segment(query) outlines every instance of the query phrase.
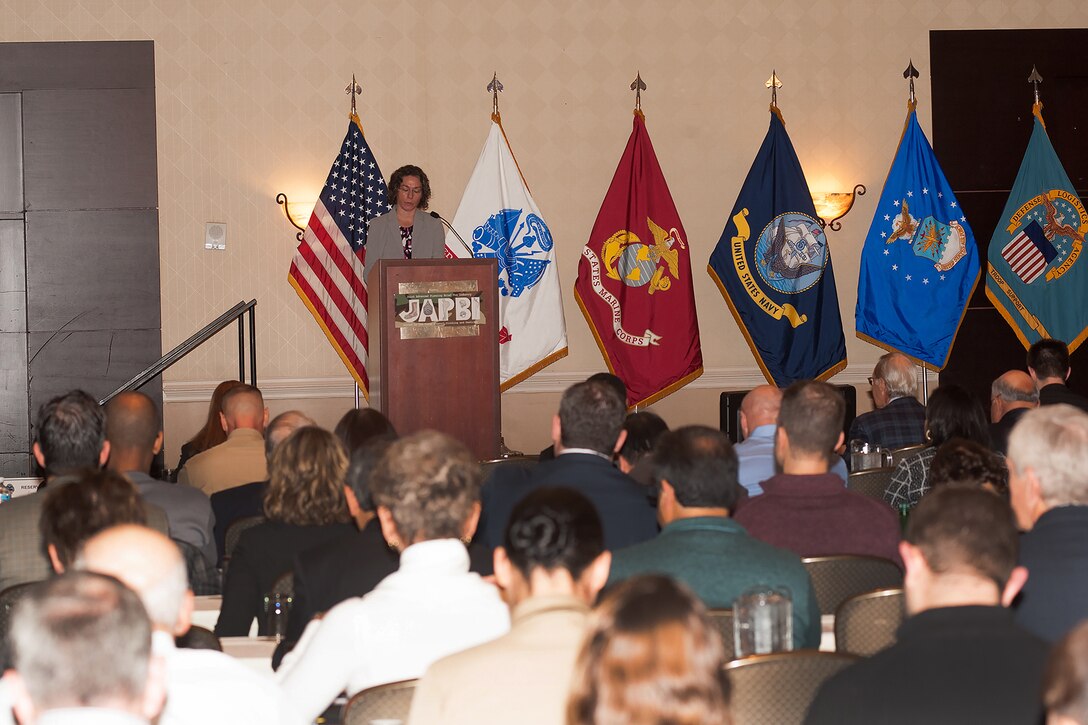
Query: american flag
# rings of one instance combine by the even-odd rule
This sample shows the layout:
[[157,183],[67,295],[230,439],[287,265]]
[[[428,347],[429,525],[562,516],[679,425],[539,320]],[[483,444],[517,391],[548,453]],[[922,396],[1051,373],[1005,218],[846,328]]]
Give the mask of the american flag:
[[368,396],[369,384],[367,372],[368,331],[367,326],[367,292],[363,275],[368,221],[392,209],[387,197],[387,186],[371,150],[366,142],[358,116],[353,114],[341,148],[333,164],[292,262],[288,280],[314,317],[364,393]]
[[1020,231],[1001,251],[1001,255],[1010,266],[1011,270],[1026,284],[1030,284],[1044,272],[1047,266],[1058,254],[1037,222],[1033,220]]

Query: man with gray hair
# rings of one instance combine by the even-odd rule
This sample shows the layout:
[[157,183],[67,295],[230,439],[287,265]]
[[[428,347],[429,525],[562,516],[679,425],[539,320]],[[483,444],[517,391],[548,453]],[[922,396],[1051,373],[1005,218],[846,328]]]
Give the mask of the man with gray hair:
[[991,424],[990,429],[992,448],[1003,455],[1007,452],[1009,434],[1017,422],[1030,410],[1039,405],[1039,395],[1033,379],[1025,372],[1018,370],[1010,370],[995,380],[991,387]]
[[113,577],[81,572],[68,573],[34,587],[16,606],[10,629],[16,667],[4,677],[13,692],[14,712],[21,723],[74,723],[102,725],[130,725],[150,722],[162,709],[164,694],[162,660],[152,655],[150,621],[138,597]]
[[879,360],[869,381],[876,410],[857,416],[851,424],[848,439],[873,443],[889,450],[922,443],[925,439],[925,408],[917,399],[917,367],[907,356],[897,352],[884,354]]
[[1072,406],[1058,404],[1038,408],[1025,414],[1014,429],[1009,439],[1008,458],[1010,498],[1020,528],[1025,531],[1021,539],[1020,562],[1032,572],[1017,604],[1017,622],[1052,643],[1062,637],[1081,620],[1088,618],[1088,457],[1088,414]]
[[151,621],[153,651],[165,661],[167,703],[159,721],[160,725],[204,725],[217,722],[247,722],[278,723],[301,722],[287,711],[280,690],[271,677],[263,677],[228,655],[212,650],[180,649],[175,647],[174,639],[190,630],[194,599],[187,582],[185,564],[177,547],[169,538],[147,528],[123,524],[104,531],[88,541],[76,563],[78,568],[116,577],[135,591],[143,602]]

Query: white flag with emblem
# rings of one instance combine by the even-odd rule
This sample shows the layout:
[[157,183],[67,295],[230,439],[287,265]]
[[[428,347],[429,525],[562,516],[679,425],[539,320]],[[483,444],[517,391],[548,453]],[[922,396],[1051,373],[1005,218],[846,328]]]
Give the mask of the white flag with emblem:
[[[490,131],[452,224],[477,258],[497,258],[500,319],[500,388],[504,391],[523,381],[541,369],[567,355],[567,341],[560,286],[552,235],[531,195],[508,144],[497,114],[492,121]],[[457,257],[468,257],[470,252],[448,231],[445,247]]]

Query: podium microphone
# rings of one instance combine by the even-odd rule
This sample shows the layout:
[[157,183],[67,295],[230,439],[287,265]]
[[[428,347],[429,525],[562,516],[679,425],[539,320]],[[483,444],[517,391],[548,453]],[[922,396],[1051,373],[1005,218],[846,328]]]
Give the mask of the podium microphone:
[[437,220],[438,220],[450,230],[468,253],[469,257],[473,259],[474,255],[470,247],[452,225],[437,212],[432,210],[428,213]]

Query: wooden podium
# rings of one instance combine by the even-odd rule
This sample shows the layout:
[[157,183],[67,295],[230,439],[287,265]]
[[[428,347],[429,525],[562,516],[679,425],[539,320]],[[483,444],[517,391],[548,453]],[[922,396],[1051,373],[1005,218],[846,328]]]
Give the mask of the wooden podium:
[[370,405],[387,416],[402,436],[424,429],[436,429],[462,441],[481,461],[498,457],[500,434],[497,263],[494,259],[379,260],[368,277],[368,305]]

